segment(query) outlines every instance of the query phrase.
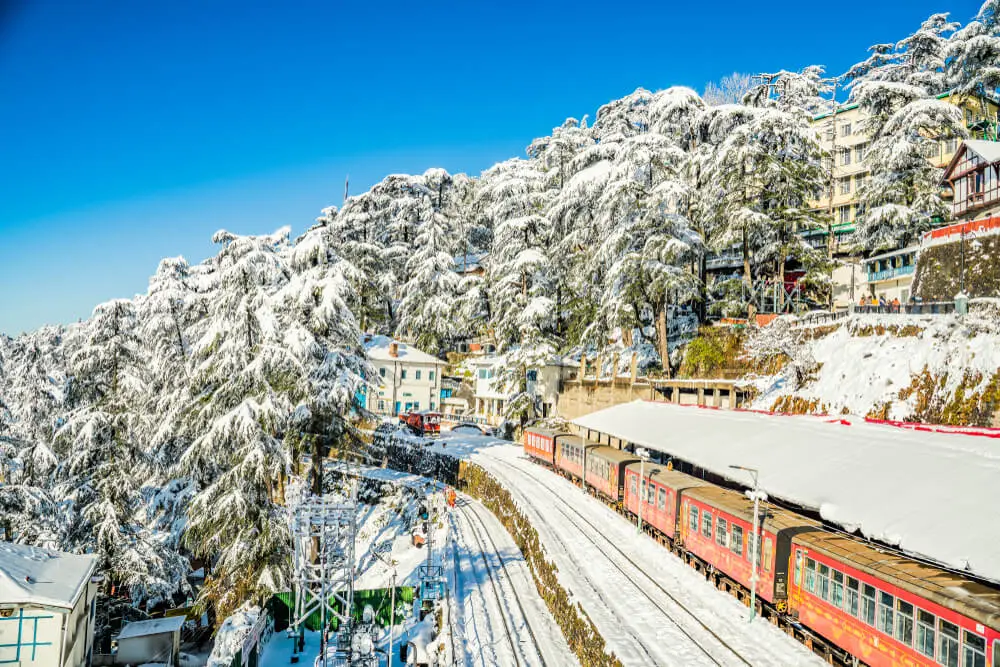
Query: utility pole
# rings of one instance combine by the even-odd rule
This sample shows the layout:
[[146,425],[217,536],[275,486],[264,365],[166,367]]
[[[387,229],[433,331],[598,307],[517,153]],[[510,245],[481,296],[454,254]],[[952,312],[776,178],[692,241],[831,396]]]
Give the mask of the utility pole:
[[349,173],[345,178],[345,186],[344,191],[343,204],[346,204],[346,199],[348,198],[349,190]]
[[827,252],[830,263],[830,290],[828,308],[832,313],[834,304],[833,285],[833,263],[835,234],[833,229],[834,225],[834,212],[835,180],[834,176],[836,167],[837,121],[838,106],[836,99],[838,78],[834,78],[832,95],[832,108],[829,125],[831,138],[830,161],[830,166],[828,178],[827,227]]
[[760,554],[759,505],[760,495],[758,484],[758,469],[735,465],[728,466],[733,469],[742,470],[750,473],[753,480],[753,491],[747,495],[752,495],[754,503],[753,512],[753,552],[751,556],[752,569],[751,582],[750,623],[754,620],[755,616],[756,596],[758,577],[758,555]]
[[388,540],[372,548],[372,554],[385,564],[391,568],[391,594],[389,627],[388,650],[388,655],[387,664],[392,665],[393,648],[395,617],[395,594],[397,575],[396,568],[385,554],[391,552],[392,542]]
[[637,530],[641,535],[642,529],[642,514],[643,506],[646,500],[646,494],[643,485],[645,481],[644,472],[644,465],[649,457],[649,451],[645,448],[637,448],[636,453],[640,458],[640,482],[637,490],[639,499]]

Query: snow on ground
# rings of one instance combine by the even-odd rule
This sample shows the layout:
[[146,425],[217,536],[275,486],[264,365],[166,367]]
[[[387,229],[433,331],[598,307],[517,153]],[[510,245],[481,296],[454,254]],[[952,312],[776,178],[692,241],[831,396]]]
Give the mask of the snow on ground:
[[213,648],[207,663],[207,667],[229,667],[233,658],[242,646],[244,641],[259,617],[260,613],[260,607],[247,603],[230,616],[226,618],[216,634]]
[[744,664],[780,666],[822,664],[817,657],[763,619],[748,623],[748,610],[734,598],[715,589],[702,576],[598,500],[587,495],[567,480],[527,460],[517,445],[487,448],[471,459],[491,472],[509,489],[536,528],[546,552],[558,567],[560,581],[591,618],[615,655],[626,665],[731,665]]
[[[910,386],[913,376],[921,374],[926,367],[935,376],[949,375],[946,385],[939,390],[941,395],[952,395],[966,372],[980,373],[985,384],[1000,368],[1000,335],[993,324],[971,315],[964,320],[954,315],[919,316],[917,315],[855,315],[831,333],[806,343],[805,349],[821,367],[811,382],[793,392],[778,378],[763,378],[759,386],[763,390],[754,401],[753,408],[769,409],[779,397],[791,394],[808,399],[817,399],[833,415],[845,409],[850,413],[863,416],[880,403],[891,402],[890,418],[904,420],[915,412],[915,395],[904,401],[897,398],[898,391]],[[859,327],[915,327],[920,330],[917,335],[899,336],[892,333],[860,336],[851,333]]]
[[[417,585],[418,566],[426,563],[427,550],[412,546],[409,528],[416,514],[417,500],[430,487],[435,513],[439,518],[435,532],[434,562],[443,566],[449,593],[449,615],[456,639],[453,650],[470,665],[577,665],[558,627],[538,593],[522,556],[513,540],[495,517],[475,500],[460,493],[459,506],[449,511],[444,503],[441,484],[417,475],[366,466],[351,466],[352,470],[365,477],[385,482],[383,500],[375,505],[364,505],[356,546],[360,574],[356,584],[359,589],[389,586],[390,569],[371,554],[371,547],[386,540],[392,540],[391,560],[395,563],[400,585]],[[497,440],[475,436],[462,436],[474,440],[457,449],[468,452],[484,444],[497,444]],[[446,631],[435,641],[451,644],[450,634]],[[450,442],[437,442],[434,446],[447,452]],[[544,663],[540,661],[533,637],[537,637]],[[337,463],[327,463],[327,470],[343,466]]]
[[955,518],[981,516],[996,505],[1000,475],[1000,439],[943,432],[925,432],[869,423],[811,416],[779,416],[737,411],[710,410],[641,401],[618,405],[577,419],[574,423],[677,457],[745,485],[749,478],[728,466],[735,464],[759,469],[759,486],[771,496],[818,510],[824,518],[852,530],[859,528],[863,535],[1000,582],[1000,521],[971,522]]

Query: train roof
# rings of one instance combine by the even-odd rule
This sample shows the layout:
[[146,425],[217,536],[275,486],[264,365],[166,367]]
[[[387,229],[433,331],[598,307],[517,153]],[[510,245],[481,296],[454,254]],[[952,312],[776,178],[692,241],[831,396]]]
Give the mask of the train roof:
[[598,445],[589,449],[587,454],[588,458],[595,456],[618,464],[634,462],[640,459],[633,454],[616,448],[602,445]]
[[534,427],[526,428],[524,433],[534,433],[552,437],[563,435],[573,435],[568,431],[556,429]]
[[812,531],[796,535],[792,541],[810,551],[816,551],[877,578],[951,610],[994,629],[1000,630],[1000,591],[962,576],[890,551],[877,548],[851,536],[829,531]]
[[1000,582],[1000,521],[988,520],[989,512],[995,512],[1000,466],[1000,431],[923,426],[871,423],[856,417],[789,416],[682,406],[659,402],[635,401],[610,407],[573,420],[580,427],[669,455],[744,486],[750,485],[750,475],[730,467],[735,464],[759,470],[759,486],[770,496],[818,513],[824,520],[861,535],[934,561],[944,567]]
[[[708,485],[709,483],[705,481],[684,473],[674,470],[667,470],[662,464],[652,463],[646,463],[644,468],[641,472],[646,478],[669,487],[675,490],[685,490]],[[626,465],[626,467],[633,470],[638,474],[640,471],[640,464],[637,462]]]
[[[753,524],[753,501],[742,493],[713,485],[706,485],[692,488],[684,491],[684,496],[710,505]],[[819,528],[821,524],[815,521],[766,502],[760,502],[759,510],[765,517],[763,527],[776,534],[780,531],[789,530],[807,530]]]

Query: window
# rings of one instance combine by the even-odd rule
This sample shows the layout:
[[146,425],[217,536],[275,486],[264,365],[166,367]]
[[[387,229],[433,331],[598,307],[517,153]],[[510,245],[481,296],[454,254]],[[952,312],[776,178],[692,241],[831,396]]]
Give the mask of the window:
[[859,191],[867,184],[868,178],[868,174],[860,174],[855,177],[855,189]]
[[713,532],[713,524],[712,515],[707,511],[703,509],[702,516],[702,533],[704,537],[711,539]]
[[856,146],[854,150],[855,150],[855,161],[859,163],[863,162],[867,155],[868,149],[868,143],[864,143]]
[[716,531],[716,543],[722,546],[728,546],[728,542],[727,521],[720,517],[717,522]]
[[663,487],[658,490],[658,507],[661,511],[666,508],[666,491]]
[[912,605],[902,600],[897,600],[896,615],[896,629],[895,636],[898,641],[908,646],[912,646],[913,640],[914,609]]
[[871,626],[875,627],[876,615],[876,589],[868,584],[862,584],[861,612],[861,620]]
[[935,653],[935,631],[936,619],[934,615],[922,610],[917,610],[917,616],[916,639],[916,649],[924,655],[933,658]]
[[958,667],[959,661],[959,635],[957,626],[942,619],[939,619],[939,627],[938,662],[946,667]]
[[796,553],[794,575],[794,586],[802,586],[802,571],[803,551],[797,551]]
[[380,377],[385,378],[386,376],[386,370],[384,367],[379,369],[379,373]]
[[435,378],[435,371],[431,370],[433,371],[429,371],[428,376],[429,381],[434,382]]
[[831,575],[831,588],[830,603],[835,607],[839,609],[843,608],[844,588],[844,574],[836,570],[832,570]]
[[421,379],[422,371],[420,370],[416,370],[415,373],[415,378],[416,380],[420,380]]
[[893,629],[894,625],[893,621],[894,611],[894,597],[887,593],[879,591],[878,602],[878,629],[885,634],[891,637],[893,634]]
[[805,589],[809,592],[815,594],[815,568],[816,564],[814,560],[806,558],[805,583]]
[[378,402],[378,410],[382,413],[385,409],[385,401],[380,399]]
[[489,379],[489,373],[488,369],[480,369],[478,375],[479,379]]
[[928,159],[940,157],[940,142],[928,140],[921,149],[922,154]]
[[831,171],[834,165],[833,159],[830,157],[824,157],[822,160],[822,166],[825,171]]
[[655,500],[656,486],[650,481],[647,491],[647,504],[653,505],[655,504]]
[[816,583],[816,595],[824,600],[829,600],[829,579],[830,567],[819,563],[817,570]]
[[641,495],[640,497],[641,503],[645,504],[647,502],[646,498],[647,490],[647,483],[645,479],[641,479]]
[[405,380],[407,377],[407,370],[403,369],[402,368],[400,376],[402,378],[401,379]]
[[851,177],[840,179],[839,188],[839,194],[844,195],[851,193]]
[[845,598],[844,611],[854,617],[857,617],[859,606],[859,580],[848,576],[845,591]]
[[419,402],[413,402],[412,406],[414,411],[418,411],[420,410],[420,406]]
[[953,154],[956,152],[958,143],[956,138],[950,138],[945,141],[945,146],[944,150],[945,154]]
[[851,221],[851,206],[842,206],[838,208],[839,222],[843,224]]
[[635,476],[629,476],[629,487],[628,487],[630,495],[634,496],[635,498],[637,486],[637,480]]
[[526,376],[526,381],[533,382],[537,381],[537,370],[533,369],[527,371]]
[[743,554],[743,527],[734,524],[731,526],[730,545],[730,550],[741,557]]
[[984,638],[966,630],[963,632],[964,636],[964,640],[962,650],[962,667],[986,667],[986,643]]
[[852,124],[849,122],[840,125],[840,137],[849,137],[852,133]]
[[993,667],[1000,667],[1000,640],[994,640],[993,643],[993,652],[992,650],[993,658]]
[[435,408],[435,403],[434,401],[430,401],[430,410],[434,410]]
[[[771,537],[765,537],[763,545],[763,568],[765,572],[770,572],[773,552],[773,542]],[[761,564],[758,560],[758,566]]]
[[851,149],[842,149],[839,151],[840,157],[840,166],[847,166],[851,164]]
[[689,518],[689,527],[692,532],[697,532],[699,528],[698,524],[699,522],[699,514],[698,509],[693,507],[689,506],[688,510]]

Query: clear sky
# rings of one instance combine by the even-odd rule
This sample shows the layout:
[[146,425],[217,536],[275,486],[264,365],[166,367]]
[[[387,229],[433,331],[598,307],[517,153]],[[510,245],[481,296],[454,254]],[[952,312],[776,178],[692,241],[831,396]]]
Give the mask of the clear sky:
[[329,204],[340,204],[347,173],[355,194],[392,172],[419,173],[432,166],[475,174],[499,160],[522,154],[525,146],[570,116],[594,115],[597,107],[640,86],[655,90],[678,84],[696,88],[733,71],[760,72],[822,64],[836,74],[865,57],[868,45],[901,39],[934,11],[947,11],[963,23],[976,13],[980,0],[839,0],[835,3],[768,0],[601,2],[452,1],[428,2],[354,1],[0,0],[0,332],[11,333],[88,316],[97,302],[142,292],[161,257],[183,255],[195,263],[214,252],[209,237],[220,227],[240,233],[265,233],[287,224],[299,233]]

